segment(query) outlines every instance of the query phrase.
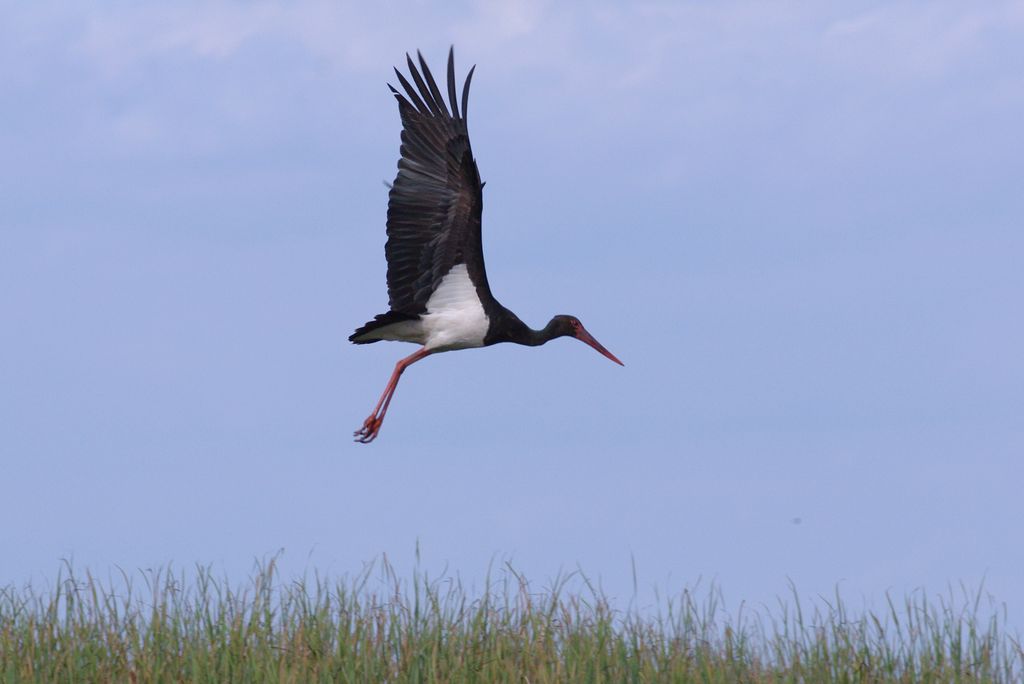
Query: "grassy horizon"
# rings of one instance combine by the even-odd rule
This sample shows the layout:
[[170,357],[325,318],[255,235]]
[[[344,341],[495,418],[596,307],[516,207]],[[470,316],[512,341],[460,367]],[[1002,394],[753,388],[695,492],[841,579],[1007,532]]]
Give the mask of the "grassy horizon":
[[190,573],[159,569],[102,582],[65,564],[52,591],[0,587],[0,678],[5,682],[693,682],[1017,682],[1024,673],[1024,652],[1018,637],[1003,633],[1007,616],[979,591],[928,598],[920,591],[898,601],[887,595],[887,607],[878,613],[852,614],[838,597],[802,603],[795,589],[773,609],[725,611],[720,589],[685,590],[647,611],[618,607],[581,573],[565,574],[540,591],[507,563],[478,593],[468,592],[458,578],[447,574],[434,579],[418,569],[405,581],[384,558],[353,577],[332,580],[318,576],[286,581],[279,577],[274,560],[258,563],[249,580],[234,585],[201,566]]

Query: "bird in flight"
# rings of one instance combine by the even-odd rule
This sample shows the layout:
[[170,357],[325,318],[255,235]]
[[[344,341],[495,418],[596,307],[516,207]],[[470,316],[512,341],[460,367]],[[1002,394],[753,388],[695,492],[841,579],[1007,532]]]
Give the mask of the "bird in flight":
[[471,148],[467,126],[468,93],[475,66],[467,73],[459,105],[452,48],[447,59],[447,104],[421,54],[417,52],[419,69],[407,53],[406,58],[413,84],[395,68],[404,95],[389,85],[397,101],[402,124],[399,170],[389,192],[386,251],[389,310],[357,329],[348,339],[357,345],[386,340],[413,342],[422,347],[398,362],[375,409],[354,434],[357,442],[368,443],[376,439],[402,373],[412,364],[434,353],[512,342],[535,347],[559,337],[568,336],[581,340],[615,363],[624,365],[589,333],[574,315],[555,315],[542,330],[531,329],[493,297],[487,280],[481,242],[482,184]]

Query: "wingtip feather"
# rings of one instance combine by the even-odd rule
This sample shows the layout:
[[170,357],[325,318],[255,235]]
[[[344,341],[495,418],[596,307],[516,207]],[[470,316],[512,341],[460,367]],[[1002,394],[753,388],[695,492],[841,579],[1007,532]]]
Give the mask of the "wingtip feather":
[[427,91],[424,95],[425,99],[428,94],[437,108],[435,113],[443,118],[450,118],[449,112],[439,89],[426,61],[420,52],[417,49],[417,55],[426,86]]
[[458,105],[457,90],[455,77],[454,58],[454,47],[452,44],[449,51],[447,72],[448,88],[448,94],[453,118],[457,119],[460,118]]
[[[396,67],[394,70],[398,79],[411,101],[411,106],[424,114],[429,115],[430,111],[428,107],[422,102],[417,94],[415,89]],[[407,101],[400,94],[396,92],[396,96],[402,101]]]
[[[431,92],[409,54],[407,52],[407,64],[411,75],[419,91],[420,96],[416,99],[425,103],[422,113],[426,115],[440,116],[441,114]],[[420,61],[421,65],[425,66],[425,62],[419,50],[417,50],[417,55]]]
[[467,75],[463,90],[462,101],[462,118],[464,122],[468,120],[468,97],[472,78],[475,71],[476,65],[473,65],[470,69]]

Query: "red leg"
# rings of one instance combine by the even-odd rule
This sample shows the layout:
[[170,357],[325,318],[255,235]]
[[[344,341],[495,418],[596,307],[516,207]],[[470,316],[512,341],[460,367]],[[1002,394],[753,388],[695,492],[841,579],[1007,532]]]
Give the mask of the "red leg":
[[429,355],[431,351],[423,348],[407,357],[402,359],[397,363],[389,381],[372,414],[367,418],[362,427],[354,433],[357,442],[368,443],[375,439],[379,431],[400,377],[406,368],[417,361]]

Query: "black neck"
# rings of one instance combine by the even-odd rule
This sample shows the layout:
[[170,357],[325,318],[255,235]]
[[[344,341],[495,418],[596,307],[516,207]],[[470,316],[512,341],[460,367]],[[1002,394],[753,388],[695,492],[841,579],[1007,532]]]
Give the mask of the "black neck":
[[553,339],[567,334],[554,318],[542,330],[535,330],[529,327],[510,311],[505,310],[499,318],[491,324],[485,344],[493,344],[501,342],[509,342],[529,346],[540,346]]
[[549,322],[549,324],[539,331],[528,327],[524,323],[523,327],[525,332],[523,339],[518,343],[530,346],[539,346],[559,336],[555,331],[553,323]]

